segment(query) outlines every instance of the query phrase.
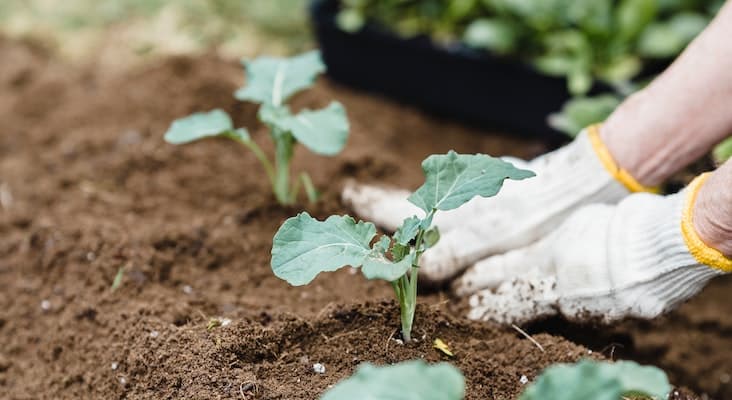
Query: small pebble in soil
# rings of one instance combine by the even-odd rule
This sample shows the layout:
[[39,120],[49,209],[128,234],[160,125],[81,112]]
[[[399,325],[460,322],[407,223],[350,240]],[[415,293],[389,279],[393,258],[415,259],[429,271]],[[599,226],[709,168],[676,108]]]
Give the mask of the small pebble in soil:
[[127,383],[127,381],[125,377],[120,377],[119,379],[119,383],[123,386],[125,386]]
[[49,300],[44,300],[46,299],[42,300],[40,306],[43,311],[47,311],[51,309],[51,304]]
[[313,371],[319,374],[324,374],[326,370],[324,365],[320,363],[317,363],[313,364]]
[[731,377],[730,375],[726,373],[722,373],[719,378],[720,382],[724,384],[730,383]]
[[95,253],[91,252],[88,252],[86,255],[86,260],[90,262],[94,261],[96,257]]
[[222,327],[223,327],[227,326],[231,324],[232,320],[228,318],[219,318],[220,323]]
[[155,338],[157,338],[159,336],[159,332],[156,330],[154,330],[150,332],[150,337]]
[[193,288],[189,285],[184,285],[182,288],[182,290],[184,293],[189,295],[192,294],[193,290]]
[[113,370],[117,370],[118,368],[118,363],[116,362],[112,362],[111,365],[111,369]]
[[520,378],[520,383],[523,385],[527,384],[529,380],[528,380],[527,376],[523,375]]

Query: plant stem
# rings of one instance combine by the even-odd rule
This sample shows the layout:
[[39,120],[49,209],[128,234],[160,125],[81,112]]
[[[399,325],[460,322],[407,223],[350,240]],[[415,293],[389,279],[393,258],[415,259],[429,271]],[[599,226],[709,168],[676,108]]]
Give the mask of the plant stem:
[[273,132],[273,136],[275,143],[275,177],[273,185],[273,190],[276,198],[279,203],[285,205],[289,205],[293,203],[295,199],[295,195],[291,194],[289,181],[290,179],[290,162],[293,152],[294,137],[288,132]]
[[[419,259],[424,250],[422,249],[426,229],[420,227],[416,237],[414,251],[415,252],[410,273],[404,275],[399,279],[398,283],[402,285],[401,290],[397,291],[397,296],[399,300],[400,304],[402,331],[402,337],[405,342],[411,341],[411,332],[413,324],[417,301],[417,294],[419,270]],[[435,211],[433,210],[426,216],[425,220],[431,220],[434,215]]]
[[252,141],[246,142],[241,142],[253,152],[264,168],[269,180],[272,185],[274,185],[275,179],[275,174],[274,169],[272,165],[264,153],[258,145]]

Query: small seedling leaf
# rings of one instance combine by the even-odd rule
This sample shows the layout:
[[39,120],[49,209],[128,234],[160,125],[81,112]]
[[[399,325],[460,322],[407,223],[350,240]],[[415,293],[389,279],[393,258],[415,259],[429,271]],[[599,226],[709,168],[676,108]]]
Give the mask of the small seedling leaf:
[[463,376],[458,369],[448,363],[441,363],[430,365],[421,360],[405,362],[390,366],[377,367],[367,363],[360,366],[354,375],[340,382],[322,396],[320,400],[350,400],[354,399],[367,400],[385,399],[396,400],[462,400],[465,393],[465,384]]
[[373,254],[365,259],[362,268],[362,272],[367,279],[382,279],[390,282],[396,280],[402,276],[408,271],[412,264],[413,258],[411,253],[398,262],[393,262],[389,260],[381,254]]
[[391,239],[390,241],[389,237],[384,235],[380,237],[378,241],[374,244],[373,249],[377,252],[381,254],[387,254],[385,253],[389,250],[391,243]]
[[523,393],[519,400],[534,400],[558,398],[565,400],[582,400],[591,398],[595,400],[619,400],[623,395],[630,394],[647,396],[657,400],[666,399],[671,389],[670,385],[664,372],[654,367],[641,366],[637,363],[626,361],[621,361],[613,363],[584,360],[574,364],[559,364],[548,367]]
[[436,338],[433,343],[433,347],[437,350],[450,357],[454,357],[454,353],[450,350],[449,346],[443,340],[439,338]]
[[[209,112],[200,112],[192,114],[186,117],[175,120],[163,137],[168,143],[175,144],[182,144],[205,138],[222,135],[229,133],[233,130],[233,124],[231,119],[227,113],[220,109],[215,109]],[[242,131],[235,131],[238,135],[242,135]]]
[[346,265],[357,267],[361,266],[366,258],[373,252],[369,244],[377,232],[374,224],[360,221],[356,222],[351,216],[332,216],[324,221],[319,221],[311,217],[306,211],[296,216],[286,220],[275,235],[273,241],[272,258],[271,265],[275,275],[295,286],[304,285],[310,282],[321,272],[334,271]]
[[311,86],[318,75],[326,70],[318,51],[311,51],[291,58],[260,57],[252,61],[244,61],[248,83],[234,94],[238,100],[281,106],[291,96],[297,92]]
[[339,102],[332,102],[325,108],[318,110],[312,110],[306,109],[293,116],[286,107],[276,107],[269,105],[265,105],[260,108],[259,116],[262,121],[275,128],[275,132],[290,133],[303,145],[315,153],[323,155],[334,155],[339,153],[344,147],[348,137],[349,125],[344,107]]
[[306,147],[315,153],[323,155],[336,155],[342,150],[346,143],[349,131],[349,124],[344,107],[339,102],[331,102],[327,107],[319,110],[311,110],[307,109],[302,111],[293,117],[287,118],[282,122],[286,131],[290,131],[296,139]]
[[508,162],[482,154],[472,155],[462,155],[452,151],[444,155],[431,155],[421,164],[426,177],[425,183],[409,197],[409,201],[429,213],[434,210],[449,210],[457,208],[476,196],[489,197],[496,195],[502,186],[505,179],[519,180],[535,176],[533,172],[516,168]]
[[417,236],[422,220],[415,216],[413,216],[405,219],[400,227],[395,231],[394,236],[395,241],[399,244],[405,246],[409,245],[412,240]]
[[438,242],[440,238],[440,234],[439,230],[437,226],[435,226],[426,231],[425,230],[424,239],[424,244],[426,248],[429,248],[435,246]]

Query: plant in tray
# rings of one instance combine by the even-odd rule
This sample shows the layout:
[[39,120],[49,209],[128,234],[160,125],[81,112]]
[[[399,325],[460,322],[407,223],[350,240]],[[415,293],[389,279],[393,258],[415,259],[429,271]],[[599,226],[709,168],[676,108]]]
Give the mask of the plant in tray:
[[246,128],[235,128],[231,118],[225,111],[218,109],[207,112],[199,112],[174,121],[165,134],[165,141],[174,144],[181,144],[212,137],[225,137],[239,142],[251,150],[262,165],[272,185],[273,191],[278,202],[285,205],[295,203],[301,184],[311,202],[317,200],[317,193],[308,174],[302,171],[296,180],[291,181],[290,165],[296,143],[301,143],[315,153],[328,156],[336,155],[343,149],[348,136],[349,126],[344,107],[334,100],[327,107],[317,110],[305,109],[294,115],[285,103],[292,95],[311,86],[317,76],[326,70],[318,51],[311,51],[295,57],[285,59],[269,57],[261,57],[245,63],[248,83],[234,94],[237,99],[261,104],[257,117],[268,126],[275,147],[274,162],[270,160],[250,135]]
[[444,155],[431,155],[422,164],[426,182],[409,197],[409,201],[425,212],[422,217],[414,216],[407,218],[391,237],[382,234],[375,242],[376,228],[373,223],[358,221],[349,216],[330,216],[324,221],[318,221],[305,212],[286,220],[274,236],[271,265],[275,275],[295,286],[309,284],[320,272],[333,271],[345,266],[360,267],[366,279],[381,279],[391,282],[400,306],[402,334],[404,341],[410,341],[416,305],[418,275],[420,256],[439,241],[439,231],[432,223],[434,215],[439,211],[451,210],[459,207],[476,196],[491,197],[498,193],[505,179],[519,180],[534,176],[533,172],[516,168],[508,162],[485,155],[461,155],[451,151]]

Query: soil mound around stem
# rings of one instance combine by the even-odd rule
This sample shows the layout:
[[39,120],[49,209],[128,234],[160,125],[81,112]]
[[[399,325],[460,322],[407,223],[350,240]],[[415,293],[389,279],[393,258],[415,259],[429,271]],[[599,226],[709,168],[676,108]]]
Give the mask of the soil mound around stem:
[[[172,120],[195,111],[224,107],[269,152],[265,130],[256,120],[256,107],[233,100],[232,92],[243,83],[241,65],[211,57],[173,57],[119,75],[101,74],[93,68],[72,68],[52,59],[39,47],[0,39],[0,191],[0,399],[262,398],[267,399],[312,399],[329,385],[350,373],[359,361],[388,363],[417,356],[438,361],[442,356],[431,348],[431,340],[439,336],[457,351],[454,361],[468,377],[470,398],[510,399],[521,390],[520,375],[531,378],[550,362],[574,360],[588,354],[588,349],[556,336],[535,332],[535,337],[546,349],[546,354],[510,329],[464,321],[451,311],[456,301],[439,292],[420,296],[417,331],[425,340],[402,346],[388,338],[397,330],[396,306],[376,300],[392,298],[391,288],[382,282],[370,282],[348,269],[318,277],[310,286],[294,288],[273,276],[269,266],[271,238],[283,220],[303,209],[318,217],[349,212],[338,199],[344,181],[354,179],[415,188],[423,179],[418,165],[429,154],[454,150],[529,158],[547,149],[541,143],[521,141],[464,128],[382,99],[354,93],[321,79],[313,90],[294,98],[294,108],[323,106],[335,98],[347,107],[352,133],[345,151],[336,158],[323,158],[298,149],[293,168],[307,170],[324,195],[320,204],[283,208],[275,205],[266,177],[253,155],[230,141],[212,140],[187,146],[169,146],[161,138]],[[722,281],[710,299],[706,293],[679,313],[629,330],[639,338],[628,356],[667,368],[674,381],[720,398],[730,389],[720,374],[732,370],[732,337],[723,324],[711,324],[716,313],[728,311],[731,303],[717,301],[731,282]],[[231,318],[231,325],[206,329],[211,318]],[[704,355],[715,356],[715,372],[705,369]],[[326,365],[325,375],[311,372],[315,361]],[[686,315],[701,319],[686,325]],[[581,331],[569,326],[566,335]],[[119,275],[120,286],[111,287]]]

